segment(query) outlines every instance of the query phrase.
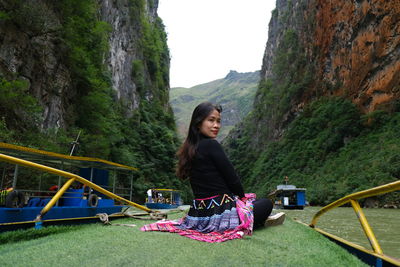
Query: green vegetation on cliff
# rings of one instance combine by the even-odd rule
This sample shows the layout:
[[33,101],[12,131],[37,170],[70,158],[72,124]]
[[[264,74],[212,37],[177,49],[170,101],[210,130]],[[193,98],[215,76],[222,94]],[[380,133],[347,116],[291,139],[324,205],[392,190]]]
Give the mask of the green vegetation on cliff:
[[273,76],[268,80],[263,79],[257,92],[255,107],[256,113],[274,119],[274,123],[277,123],[283,120],[283,116],[290,110],[293,99],[298,98],[312,81],[312,66],[306,64],[306,58],[304,53],[304,49],[300,43],[299,38],[294,30],[287,30],[284,34],[283,39],[276,53],[274,60],[274,64],[272,68]]
[[[27,93],[28,91],[28,82],[25,80],[16,80],[8,81],[0,76],[0,112],[1,116],[0,129],[0,135],[6,140],[11,137],[11,133],[6,130],[6,125],[20,131],[35,128],[35,123],[40,117],[40,113],[41,109],[35,98]],[[4,129],[4,132],[1,130]]]
[[[284,176],[288,176],[291,183],[299,187],[307,187],[307,197],[311,204],[325,204],[351,193],[397,180],[400,176],[399,154],[400,150],[400,112],[392,114],[378,112],[364,117],[350,101],[339,98],[323,98],[312,103],[292,122],[281,140],[270,143],[258,154],[247,145],[251,142],[252,127],[248,125],[240,138],[229,140],[227,147],[234,164],[242,176],[247,190],[255,192],[263,196],[275,189],[277,185],[282,183]],[[390,194],[385,198],[385,202],[398,202],[399,194]]]
[[[318,82],[315,74],[315,61],[309,59],[297,29],[284,29],[281,40],[275,52],[270,76],[260,82],[252,111],[231,133],[224,141],[224,145],[245,186],[246,191],[255,192],[261,196],[265,196],[283,182],[283,177],[288,176],[291,183],[299,187],[307,187],[307,200],[312,204],[325,204],[351,193],[398,180],[400,176],[399,153],[400,105],[387,112],[379,111],[365,115],[346,97],[320,97],[317,90],[313,92],[309,90]],[[391,193],[381,200],[385,203],[399,203],[399,194]],[[322,84],[329,89],[342,86],[339,80],[336,84]],[[314,100],[308,103],[304,101],[305,95],[312,95]]]
[[[62,56],[72,75],[72,87],[76,92],[72,102],[68,105],[67,116],[68,129],[55,129],[41,130],[39,126],[40,116],[40,106],[33,97],[27,94],[28,85],[23,81],[1,78],[0,85],[2,117],[0,119],[0,141],[15,143],[55,152],[69,153],[70,144],[81,130],[80,145],[75,155],[98,157],[139,168],[134,186],[138,195],[143,195],[147,187],[177,187],[181,184],[174,175],[175,152],[178,145],[172,111],[168,104],[169,55],[163,23],[158,17],[152,24],[147,17],[144,0],[129,0],[131,18],[136,24],[139,38],[137,54],[143,57],[133,62],[132,78],[139,92],[138,109],[128,112],[127,99],[118,100],[111,86],[110,75],[104,63],[104,58],[108,50],[108,38],[111,28],[107,23],[99,20],[98,15],[99,6],[97,1],[63,0],[54,3],[54,8],[60,13],[61,23],[59,38]],[[10,15],[9,23],[16,23],[21,20],[19,10],[24,10],[24,15],[30,12],[39,12],[36,8],[26,9],[27,4],[21,1],[15,1],[15,12]],[[30,127],[20,127],[25,124]],[[39,118],[31,115],[38,114]],[[25,116],[26,112],[32,116]]]

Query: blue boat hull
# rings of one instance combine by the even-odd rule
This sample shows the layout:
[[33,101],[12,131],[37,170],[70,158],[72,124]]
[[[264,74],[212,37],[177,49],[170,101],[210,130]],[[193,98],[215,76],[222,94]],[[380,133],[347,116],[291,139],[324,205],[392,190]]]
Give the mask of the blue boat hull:
[[157,203],[151,203],[147,202],[146,204],[145,202],[146,207],[150,208],[151,209],[171,209],[176,208],[180,205],[173,204]]
[[[67,219],[87,217],[93,217],[100,213],[105,213],[110,214],[114,213],[121,212],[123,206],[96,207],[71,207],[65,206],[63,207],[54,207],[41,219],[44,220]],[[0,224],[5,223],[16,223],[29,221],[33,221],[43,208],[41,207],[25,207],[23,208],[0,208]]]

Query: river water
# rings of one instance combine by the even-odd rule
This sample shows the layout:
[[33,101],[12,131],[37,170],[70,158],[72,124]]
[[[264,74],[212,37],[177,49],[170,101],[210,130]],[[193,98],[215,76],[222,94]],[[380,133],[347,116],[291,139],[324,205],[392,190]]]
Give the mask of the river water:
[[[386,255],[400,259],[400,209],[369,209],[363,208],[364,213],[383,251]],[[335,235],[362,246],[372,251],[372,249],[354,211],[351,207],[339,207],[327,212],[319,217],[316,227]],[[299,220],[307,224],[309,224],[316,213],[322,207],[307,207],[303,210],[278,210],[285,212],[290,218]]]

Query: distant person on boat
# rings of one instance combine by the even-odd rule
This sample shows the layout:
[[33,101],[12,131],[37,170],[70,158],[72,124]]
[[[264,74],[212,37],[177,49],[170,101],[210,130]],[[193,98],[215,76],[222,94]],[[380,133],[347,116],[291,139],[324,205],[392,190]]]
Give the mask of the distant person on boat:
[[150,188],[147,192],[148,199],[147,202],[152,202],[153,200],[152,195],[152,191]]
[[220,242],[245,236],[250,235],[255,227],[283,224],[285,213],[279,213],[269,218],[274,204],[268,199],[255,199],[255,194],[245,194],[242,184],[231,163],[225,154],[221,145],[215,140],[221,127],[221,107],[208,102],[204,102],[197,106],[193,112],[188,132],[188,136],[178,152],[177,176],[182,179],[189,179],[195,197],[187,216],[177,221],[167,221],[159,222],[142,227],[142,231],[164,231],[175,232],[188,237],[202,241],[211,242]]

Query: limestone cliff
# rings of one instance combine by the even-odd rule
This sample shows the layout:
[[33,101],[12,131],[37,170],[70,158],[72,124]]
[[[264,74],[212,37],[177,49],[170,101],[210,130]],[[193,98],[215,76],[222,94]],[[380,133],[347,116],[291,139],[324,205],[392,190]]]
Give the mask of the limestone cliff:
[[0,1],[0,10],[6,15],[0,21],[0,75],[9,80],[22,79],[28,81],[29,87],[29,92],[37,98],[43,108],[43,120],[41,123],[41,128],[65,127],[65,116],[67,108],[67,103],[71,100],[75,93],[71,85],[71,76],[63,58],[65,51],[65,47],[61,40],[59,32],[62,26],[60,19],[50,2],[42,1],[28,1],[23,4],[17,1],[6,1]]
[[[307,189],[308,198],[311,204],[326,204],[347,194],[397,180],[400,176],[399,152],[400,108],[400,1],[368,0],[340,1],[336,0],[277,0],[269,26],[269,34],[264,56],[260,84],[256,94],[252,112],[224,140],[225,148],[248,189],[264,196],[282,182],[284,176],[289,176],[290,182]],[[398,195],[388,196],[382,203],[399,203]]]
[[[9,80],[22,79],[28,81],[28,90],[39,102],[43,109],[41,125],[41,129],[58,128],[65,128],[74,124],[71,114],[75,108],[71,105],[76,100],[79,89],[73,81],[74,77],[68,64],[68,44],[64,41],[63,25],[67,22],[63,12],[62,0],[57,3],[45,0],[15,1],[1,0],[0,5],[0,10],[3,15],[0,19],[0,75]],[[142,15],[149,25],[157,23],[157,0],[149,0],[144,2],[145,6],[144,12],[139,10],[139,1],[121,0],[122,1],[99,0],[97,6],[98,20],[107,22],[110,26],[108,41],[108,52],[103,55],[103,60],[107,66],[106,71],[110,73],[111,86],[116,93],[116,100],[123,99],[130,113],[139,107],[140,99],[137,82],[133,76],[132,64],[135,60],[146,61],[143,49],[143,27],[141,18],[134,18]],[[148,88],[157,87],[147,67],[144,63],[141,74]],[[147,101],[153,98],[154,90],[147,89]],[[168,81],[163,88],[157,88],[168,92]],[[166,61],[167,67],[170,62]]]
[[[128,99],[128,107],[131,112],[138,108],[140,100],[137,83],[132,76],[133,70],[132,62],[136,60],[145,61],[141,40],[140,22],[133,19],[132,8],[129,0],[116,1],[110,0],[100,0],[101,10],[101,19],[109,23],[112,28],[109,38],[109,52],[105,59],[112,78],[112,87],[117,93],[117,99]],[[150,0],[145,3],[145,16],[149,23],[156,24],[158,16],[157,14],[158,0]],[[144,73],[144,78],[149,85],[151,81],[149,70],[145,68]],[[153,97],[152,92],[148,90],[147,95],[150,101]],[[164,90],[168,90],[168,84],[165,84]],[[169,64],[169,62],[164,63]]]
[[[277,79],[279,75],[274,69],[273,65],[279,60],[279,52],[286,45],[286,52],[300,48],[298,56],[303,57],[303,61],[297,66],[292,63],[299,73],[306,75],[305,68],[309,68],[312,74],[309,83],[297,92],[295,96],[291,97],[290,106],[271,128],[275,128],[275,133],[269,136],[274,139],[279,138],[284,130],[284,125],[287,125],[306,104],[324,95],[344,96],[354,102],[362,112],[367,113],[380,109],[393,110],[400,96],[400,1],[371,0],[345,1],[303,0],[278,0],[269,25],[269,34],[263,61],[263,65],[261,74],[264,79]],[[288,37],[288,32],[292,33],[297,39],[295,44],[284,44]],[[259,92],[256,102],[261,99],[262,92]]]
[[157,15],[158,0],[24,0],[0,0],[0,142],[16,143],[41,149],[64,153],[70,153],[70,143],[80,134],[79,145],[73,154],[103,158],[140,168],[136,178],[142,180],[134,185],[141,195],[148,187],[172,187],[179,183],[174,176],[174,155],[178,144],[172,110],[168,102],[169,82],[169,55],[163,23]]
[[326,81],[332,84],[340,81],[341,86],[331,94],[340,95],[345,95],[358,105],[363,112],[370,112],[380,108],[390,108],[400,96],[400,2],[396,1],[356,1],[350,2],[344,1],[331,2],[319,1],[315,5],[318,11],[315,18],[317,23],[315,34],[315,45],[321,53],[318,58],[318,76],[321,81]]

